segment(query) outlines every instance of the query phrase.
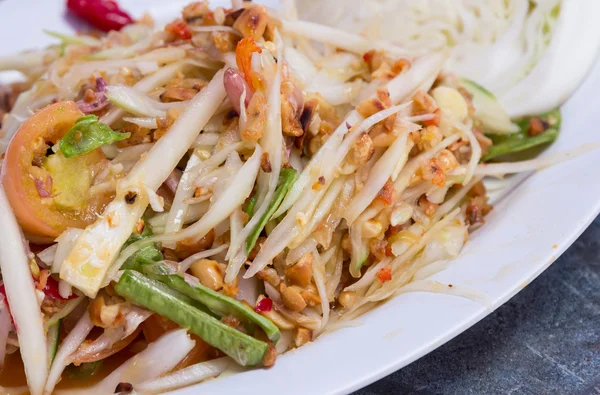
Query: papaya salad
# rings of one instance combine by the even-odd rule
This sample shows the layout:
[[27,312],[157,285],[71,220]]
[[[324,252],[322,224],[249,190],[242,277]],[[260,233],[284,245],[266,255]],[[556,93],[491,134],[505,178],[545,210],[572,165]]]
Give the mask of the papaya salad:
[[158,393],[202,382],[234,367],[267,368],[276,363],[277,356],[343,326],[397,294],[418,289],[420,284],[457,257],[472,231],[481,227],[492,208],[482,178],[535,170],[570,156],[532,157],[557,138],[562,120],[558,110],[512,121],[492,94],[472,81],[444,71],[447,51],[423,51],[296,19],[292,8],[281,14],[250,2],[233,1],[230,8],[210,8],[206,1],[186,5],[178,18],[158,28],[149,16],[129,20],[105,34],[93,33],[69,36],[49,31],[58,43],[45,49],[0,58],[0,70],[19,70],[27,80],[2,87],[0,222],[0,263],[2,278],[0,289],[0,385],[9,393],[29,392],[34,395],[64,393]]

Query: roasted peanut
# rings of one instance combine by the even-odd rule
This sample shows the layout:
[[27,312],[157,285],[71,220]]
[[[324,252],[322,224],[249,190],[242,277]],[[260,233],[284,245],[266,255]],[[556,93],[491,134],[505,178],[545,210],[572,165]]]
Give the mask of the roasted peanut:
[[105,300],[103,296],[98,296],[89,304],[88,309],[90,319],[94,325],[104,328],[113,328],[119,326],[125,319],[125,318],[120,309],[121,304],[106,305]]
[[423,179],[433,184],[442,187],[445,183],[445,174],[442,169],[437,160],[434,158],[428,161],[427,161],[421,165],[420,169],[420,173]]
[[216,48],[222,53],[234,52],[236,48],[237,43],[239,39],[239,37],[231,33],[227,32],[222,32],[214,31],[212,35],[213,42]]
[[293,284],[302,287],[306,287],[310,284],[312,277],[312,267],[314,259],[312,253],[307,253],[302,256],[298,262],[291,266],[290,266],[285,269],[285,275],[288,281]]
[[371,73],[371,79],[391,79],[410,66],[410,62],[405,59],[401,59],[395,62],[387,56],[384,51],[376,50],[371,50],[364,54],[363,58],[367,64]]
[[294,343],[296,347],[300,347],[310,341],[312,341],[312,331],[308,329],[299,327],[294,332]]
[[454,169],[458,166],[458,162],[456,158],[452,152],[447,149],[444,149],[437,154],[436,157],[437,162],[442,170],[446,173]]
[[[356,107],[356,111],[364,117],[366,118],[387,108],[391,107],[392,104],[389,96],[389,92],[385,89],[379,89],[376,96],[364,100]],[[373,127],[373,129],[377,129],[379,126],[383,130],[388,133],[392,132],[397,115],[395,114],[389,116]]]
[[384,63],[389,62],[384,50],[370,50],[363,55],[363,59],[368,66],[370,73],[380,68]]
[[289,309],[296,312],[299,312],[306,308],[307,304],[303,298],[300,291],[294,286],[287,286],[282,282],[279,289],[284,305]]
[[243,140],[258,141],[262,137],[266,120],[266,100],[264,94],[258,90],[252,96],[249,102],[247,110],[247,121],[245,130],[241,131],[241,136]]
[[307,93],[304,102],[303,110],[300,119],[302,126],[305,131],[308,131],[308,126],[314,121],[314,117],[318,115],[318,125],[316,125],[314,134],[319,132],[326,133],[330,133],[339,125],[340,120],[334,107],[326,101],[324,97],[318,93]]
[[304,300],[308,306],[315,306],[320,304],[321,300],[318,294],[318,292],[315,287],[311,287],[307,289],[306,289],[301,292],[301,295]]
[[435,112],[438,107],[434,99],[430,95],[425,92],[420,90],[414,95],[413,100],[413,115],[431,114]]
[[210,13],[210,8],[209,10],[208,2],[203,1],[194,2],[189,4],[183,8],[182,15],[183,19],[188,23],[193,23],[197,21],[200,21],[206,16]]
[[439,127],[433,125],[427,126],[420,132],[420,138],[417,145],[420,150],[428,150],[434,147],[442,141],[443,136],[441,131]]
[[304,107],[304,97],[302,91],[290,80],[286,80],[281,83],[281,93],[289,103],[293,111],[292,115],[296,118],[298,118],[302,115]]
[[364,100],[356,106],[356,111],[361,115],[366,118],[379,112],[385,109],[390,107],[391,103],[389,96],[386,91],[378,91],[378,95]]
[[397,135],[392,133],[386,133],[383,129],[377,132],[379,133],[371,132],[370,134],[375,148],[383,148],[391,146],[396,139],[397,139]]
[[233,28],[239,31],[245,37],[251,36],[255,40],[259,40],[263,35],[269,22],[269,16],[264,7],[257,5],[252,5],[243,11],[235,21],[233,25]]
[[91,320],[94,325],[99,326],[103,325],[101,318],[101,312],[103,307],[105,307],[105,302],[103,296],[98,296],[88,305],[88,312]]
[[361,134],[354,144],[353,147],[348,154],[347,159],[348,163],[356,166],[360,166],[368,162],[372,157],[374,153],[374,146],[373,142],[366,132]]
[[339,294],[338,299],[339,303],[343,306],[341,307],[347,308],[351,307],[356,301],[356,296],[355,292],[351,291],[344,291]]
[[265,281],[275,288],[279,287],[281,280],[276,270],[270,267],[266,267],[266,268],[262,270],[257,273],[257,277],[262,280]]
[[272,342],[268,342],[269,347],[268,348],[264,353],[262,362],[264,367],[269,367],[274,365],[277,357],[277,351]]
[[[269,319],[279,328],[283,330],[289,330],[294,329],[295,325],[274,309],[268,311],[261,311],[258,313]],[[262,294],[257,301],[257,306],[261,300],[265,298]]]
[[192,275],[199,279],[202,284],[212,289],[213,290],[218,291],[223,288],[223,276],[222,269],[216,261],[207,259],[200,259],[192,264],[190,268]]
[[285,95],[281,94],[281,114],[282,130],[285,135],[296,137],[301,136],[304,132],[301,124],[299,119],[296,115],[296,112],[292,104]]

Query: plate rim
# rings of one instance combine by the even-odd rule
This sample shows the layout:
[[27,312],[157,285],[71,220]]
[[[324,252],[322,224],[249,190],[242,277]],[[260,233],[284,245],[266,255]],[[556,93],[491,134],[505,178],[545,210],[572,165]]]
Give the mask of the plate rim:
[[[556,243],[551,255],[550,259],[539,258],[543,262],[527,279],[525,284],[515,284],[493,300],[490,306],[478,309],[455,325],[452,330],[448,330],[442,335],[415,351],[407,358],[402,358],[370,368],[369,372],[348,381],[343,384],[333,385],[329,384],[325,393],[337,394],[351,392],[364,387],[404,367],[441,346],[473,326],[505,303],[535,279],[562,255],[575,241],[600,213],[600,193],[592,205],[588,206],[586,212],[579,217],[576,224],[570,227],[566,236]],[[173,391],[172,394],[190,394],[201,388],[206,389],[208,393],[223,386],[231,389],[231,385],[224,385],[228,380],[224,378],[199,384]],[[582,83],[567,103],[580,96],[583,87],[589,84],[600,86],[600,62],[597,57],[594,65],[588,72]],[[137,7],[153,7],[148,4],[154,1],[127,0],[121,0],[121,3]],[[17,0],[0,0],[0,10],[15,7]],[[52,0],[36,5],[50,9],[52,4],[63,4],[58,0]],[[503,198],[507,199],[516,194],[524,185],[520,185]],[[166,8],[178,8],[180,4],[187,4],[186,0],[175,5],[171,4]],[[314,346],[333,335],[329,334],[319,340],[310,346]],[[19,5],[35,2],[28,0],[20,0]],[[523,184],[530,182],[535,176],[523,181]],[[455,261],[460,260],[463,255],[462,251]],[[163,3],[159,0],[155,0],[156,4]],[[384,307],[378,306],[376,311]],[[338,331],[348,331],[349,328]],[[240,379],[242,383],[247,380]],[[217,0],[211,3],[219,3]],[[560,146],[557,141],[556,146]],[[390,301],[384,305],[389,305]],[[298,352],[287,353],[294,354]]]

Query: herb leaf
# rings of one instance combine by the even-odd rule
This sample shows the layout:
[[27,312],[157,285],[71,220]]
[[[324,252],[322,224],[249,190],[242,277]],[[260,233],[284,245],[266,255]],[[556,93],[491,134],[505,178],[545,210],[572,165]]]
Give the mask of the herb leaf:
[[123,140],[130,137],[130,133],[118,133],[114,131],[106,124],[100,123],[96,115],[91,114],[80,118],[76,121],[74,125],[63,137],[59,143],[59,147],[63,154],[67,158],[86,154],[104,145],[111,144],[117,141]]

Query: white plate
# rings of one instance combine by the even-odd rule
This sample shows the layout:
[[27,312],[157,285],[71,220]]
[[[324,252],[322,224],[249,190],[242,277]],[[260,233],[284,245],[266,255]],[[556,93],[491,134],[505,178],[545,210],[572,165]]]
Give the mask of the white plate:
[[[600,185],[595,174],[600,167],[600,152],[594,152],[534,174],[495,207],[484,228],[474,234],[457,261],[432,278],[443,283],[466,286],[488,297],[486,305],[465,298],[431,293],[415,293],[400,295],[361,318],[362,326],[342,329],[281,357],[273,368],[248,371],[175,392],[182,395],[197,393],[260,394],[328,394],[347,393],[364,386],[414,361],[462,332],[490,313],[527,285],[569,247],[600,211]],[[63,17],[63,1],[0,0],[0,55],[21,49],[44,46],[54,41],[41,33],[41,29],[64,30],[69,28]],[[600,62],[597,63],[586,81],[563,108],[563,128],[560,138],[544,155],[565,150],[587,142],[599,141],[600,113],[597,108],[597,93],[600,89]],[[153,15],[162,18],[176,15],[179,5],[186,2],[171,2],[167,5],[160,0],[120,0],[124,6],[135,13],[150,9]]]

